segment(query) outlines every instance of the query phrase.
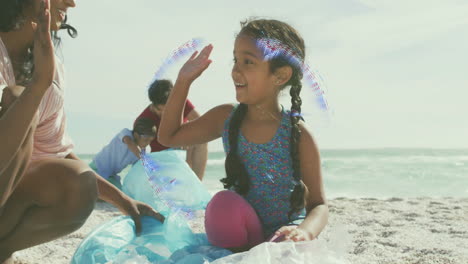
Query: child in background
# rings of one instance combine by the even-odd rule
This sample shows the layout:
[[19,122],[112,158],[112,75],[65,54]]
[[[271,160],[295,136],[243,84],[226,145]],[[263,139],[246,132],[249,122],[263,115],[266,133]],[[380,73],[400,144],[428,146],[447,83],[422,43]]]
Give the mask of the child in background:
[[[190,86],[211,63],[209,56],[212,50],[212,45],[205,47],[198,56],[196,51],[181,69],[162,116],[162,121],[159,131],[159,139],[162,144],[173,147],[204,143],[222,137],[227,158],[225,164],[227,177],[221,180],[227,190],[219,192],[215,195],[206,208],[205,226],[209,241],[214,245],[236,251],[244,251],[264,241],[303,241],[315,239],[324,228],[328,220],[328,212],[323,187],[318,149],[311,134],[301,120],[301,81],[303,74],[299,65],[293,63],[283,54],[269,55],[258,44],[263,40],[272,40],[292,52],[299,61],[304,62],[305,54],[305,45],[303,40],[295,29],[282,21],[261,19],[241,23],[242,28],[235,41],[234,48],[234,65],[231,73],[235,89],[237,101],[241,104],[235,106],[227,104],[215,107],[199,118],[182,125],[181,116]],[[291,111],[287,111],[278,103],[279,92],[290,86],[291,104]]]
[[[151,103],[137,118],[148,118],[152,120],[157,129],[160,126],[161,116],[166,104],[168,97],[173,86],[172,81],[165,79],[156,79],[150,86],[148,90],[148,97]],[[190,167],[196,174],[200,180],[202,180],[206,167],[208,151],[207,144],[201,144],[192,146],[184,147],[186,150],[186,160]],[[184,123],[200,117],[199,113],[196,110],[194,106],[188,99],[185,104],[183,116]],[[163,145],[162,146],[156,137],[150,144],[151,152],[163,151],[170,148]]]
[[124,129],[112,139],[110,143],[101,150],[94,158],[89,166],[99,174],[120,189],[121,189],[121,180],[118,174],[129,165],[134,163],[140,159],[141,150],[147,147],[156,136],[156,128],[152,120],[145,118],[138,118],[134,124],[133,131],[126,128]]

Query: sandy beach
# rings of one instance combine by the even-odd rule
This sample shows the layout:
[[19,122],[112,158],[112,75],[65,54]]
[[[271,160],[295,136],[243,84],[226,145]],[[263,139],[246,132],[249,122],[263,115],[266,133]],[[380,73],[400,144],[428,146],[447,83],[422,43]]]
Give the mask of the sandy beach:
[[[337,198],[329,201],[330,211],[330,222],[320,238],[327,239],[329,232],[336,226],[344,226],[350,234],[352,241],[349,246],[348,255],[349,262],[358,264],[371,263],[448,264],[459,264],[468,263],[468,198],[412,198],[406,199],[394,198],[383,200],[371,198],[352,199],[348,198]],[[86,235],[97,226],[110,219],[121,214],[112,206],[105,203],[98,203],[95,210],[82,228],[72,234],[52,242],[15,253],[15,263],[47,263],[56,264],[69,262],[77,247]]]

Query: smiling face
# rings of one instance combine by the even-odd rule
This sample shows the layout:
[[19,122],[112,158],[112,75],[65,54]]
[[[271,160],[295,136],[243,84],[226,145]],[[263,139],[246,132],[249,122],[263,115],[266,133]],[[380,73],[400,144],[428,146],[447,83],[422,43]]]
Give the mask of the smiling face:
[[[50,0],[50,14],[51,20],[50,31],[58,31],[65,19],[69,8],[74,8],[76,5],[74,0]],[[31,6],[29,6],[24,10],[23,10],[25,18],[34,22],[38,22],[36,21],[38,14],[41,10],[41,4],[42,0],[34,0]]]
[[242,34],[236,37],[234,48],[234,65],[232,71],[232,77],[236,90],[236,98],[238,102],[248,104],[254,104],[259,103],[268,98],[277,97],[279,90],[277,86],[275,86],[275,76],[270,71],[270,67],[269,62],[264,60],[263,53],[257,48],[255,39],[245,34]]
[[50,0],[51,25],[51,30],[53,31],[57,31],[61,28],[60,27],[64,21],[67,14],[68,8],[72,8],[76,7],[75,0]]

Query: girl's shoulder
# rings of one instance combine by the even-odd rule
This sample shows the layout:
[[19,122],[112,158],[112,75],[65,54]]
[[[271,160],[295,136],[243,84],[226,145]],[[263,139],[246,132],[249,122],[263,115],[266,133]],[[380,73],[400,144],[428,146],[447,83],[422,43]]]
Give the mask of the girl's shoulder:
[[221,104],[223,105],[219,105],[212,109],[212,110],[216,112],[217,116],[219,116],[221,120],[227,120],[238,106],[238,104]]
[[228,120],[229,119],[232,112],[235,107],[235,105],[231,104],[222,104],[224,105],[219,105],[211,109],[204,114],[199,118],[198,117],[199,122],[198,123],[202,125],[205,130],[209,128],[210,127],[216,130],[218,136],[221,136],[224,129],[224,125],[227,119]]
[[301,132],[299,141],[300,143],[300,149],[307,150],[306,153],[310,150],[318,150],[318,147],[313,135],[306,125],[304,121],[300,120],[302,121],[299,121],[299,128]]

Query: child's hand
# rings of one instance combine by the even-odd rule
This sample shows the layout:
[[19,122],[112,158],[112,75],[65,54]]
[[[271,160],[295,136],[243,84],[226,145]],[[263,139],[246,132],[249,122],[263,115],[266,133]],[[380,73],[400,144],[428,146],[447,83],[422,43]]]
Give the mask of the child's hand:
[[206,70],[212,61],[209,58],[211,52],[213,48],[211,44],[203,48],[203,49],[197,57],[198,51],[195,51],[186,63],[182,67],[179,73],[178,79],[181,79],[187,81],[192,82],[202,74],[204,70]]
[[307,231],[297,226],[283,226],[278,230],[276,231],[274,236],[271,241],[277,242],[290,241],[296,242],[301,241],[306,241],[313,240],[314,236]]

